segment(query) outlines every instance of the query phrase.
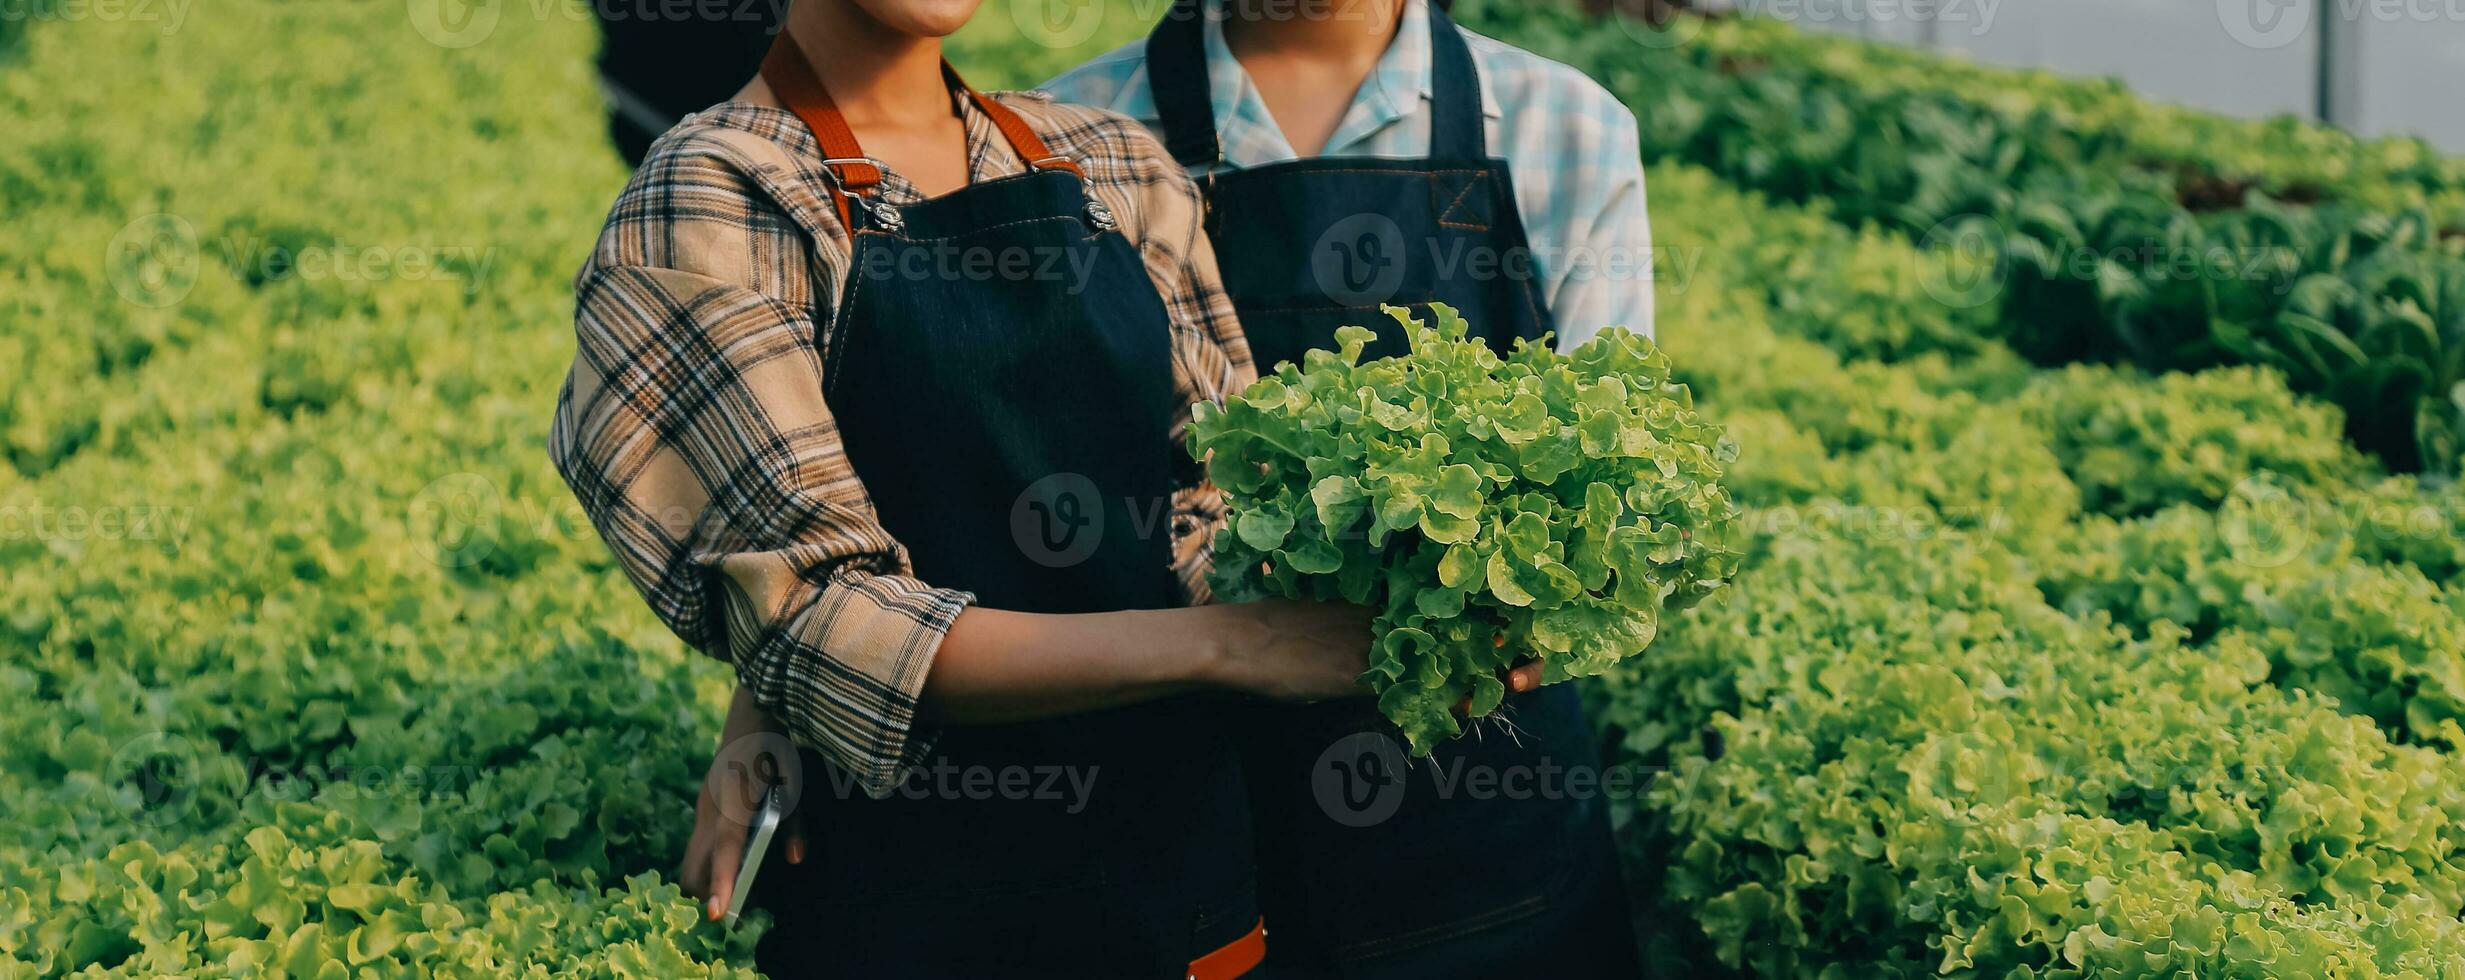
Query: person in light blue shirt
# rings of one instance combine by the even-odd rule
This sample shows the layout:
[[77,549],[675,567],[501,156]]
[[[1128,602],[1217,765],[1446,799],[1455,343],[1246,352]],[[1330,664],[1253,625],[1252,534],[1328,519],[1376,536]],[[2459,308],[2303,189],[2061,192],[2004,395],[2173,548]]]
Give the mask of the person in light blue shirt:
[[[1487,37],[1462,30],[1477,71],[1489,148],[1508,163],[1540,293],[1554,314],[1559,350],[1570,350],[1604,327],[1619,326],[1652,337],[1654,326],[1652,253],[1637,127],[1633,114],[1597,82],[1576,69]],[[1306,157],[1419,158],[1431,143],[1431,32],[1422,0],[1408,0],[1387,44],[1320,149],[1297,154],[1256,83],[1226,42],[1219,0],[1209,0],[1204,26],[1205,58],[1224,159],[1190,168],[1194,175],[1260,167]],[[1058,100],[1111,109],[1160,131],[1157,103],[1148,80],[1144,39],[1098,57],[1040,86]],[[1336,12],[1379,8],[1378,1],[1323,4]]]
[[[1109,54],[1048,83],[1056,98],[1111,109],[1147,125],[1198,179],[1208,234],[1242,333],[1262,373],[1333,344],[1337,329],[1356,324],[1378,332],[1365,357],[1402,352],[1409,341],[1382,306],[1429,318],[1442,305],[1459,311],[1475,336],[1501,355],[1553,333],[1567,350],[1608,329],[1652,330],[1651,264],[1636,124],[1626,109],[1580,72],[1460,29],[1430,0],[1179,0],[1146,41]],[[1599,745],[1573,684],[1537,686],[1526,637],[1490,636],[1468,621],[1441,639],[1447,656],[1500,670],[1495,714],[1409,763],[1376,705],[1361,699],[1238,707],[1232,724],[1252,814],[1258,902],[1265,923],[1267,976],[1367,978],[1637,976],[1629,915],[1607,823]],[[1426,548],[1413,533],[1390,548]]]

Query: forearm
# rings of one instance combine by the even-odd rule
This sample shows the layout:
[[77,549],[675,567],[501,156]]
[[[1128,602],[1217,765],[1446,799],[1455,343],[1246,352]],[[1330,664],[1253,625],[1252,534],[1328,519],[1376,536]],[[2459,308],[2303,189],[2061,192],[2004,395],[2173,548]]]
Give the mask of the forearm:
[[740,683],[736,687],[723,723],[721,742],[722,751],[748,737],[767,731],[781,731],[780,726],[756,705],[752,689]]
[[[1371,641],[1371,611],[1347,604],[1272,600],[1252,603],[1069,615],[1040,615],[970,606],[956,613],[946,626],[913,637],[932,639],[913,703],[913,720],[949,725],[1013,723],[1103,710],[1202,689],[1221,689],[1283,700],[1301,701],[1361,695]],[[887,732],[898,746],[892,751],[824,753],[842,765],[867,765],[868,791],[879,795],[895,784],[897,765],[907,760],[909,714],[869,730],[856,723],[864,716],[799,710],[800,705],[829,704],[828,689],[812,682],[813,670],[772,670],[740,667],[740,700],[757,706],[746,715],[775,717],[798,743],[817,748],[861,744],[841,733]],[[790,679],[764,688],[754,680],[775,673]],[[794,697],[796,683],[802,683],[809,697]],[[738,712],[731,711],[730,730],[736,730]]]
[[1302,701],[1367,694],[1359,678],[1367,668],[1371,611],[1347,604],[1272,600],[1249,603],[1078,615],[1037,615],[972,608],[962,613],[947,634],[924,683],[923,712],[939,721],[963,724],[1023,721],[1122,706],[1198,689],[1219,688],[1282,700]]
[[921,711],[938,722],[964,724],[1017,722],[1124,706],[1222,683],[1227,642],[1238,619],[1213,606],[1068,615],[1044,615],[971,607],[958,617],[943,639],[925,682]]

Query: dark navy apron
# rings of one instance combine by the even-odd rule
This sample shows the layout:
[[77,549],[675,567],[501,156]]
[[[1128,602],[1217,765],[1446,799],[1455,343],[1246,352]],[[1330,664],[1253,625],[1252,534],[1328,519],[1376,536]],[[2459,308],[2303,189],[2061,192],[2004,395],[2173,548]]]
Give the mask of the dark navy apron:
[[[973,592],[985,607],[1045,614],[1168,607],[1179,602],[1169,558],[1170,425],[1177,414],[1167,312],[1138,255],[1068,161],[1059,159],[1006,107],[968,91],[1031,169],[899,208],[863,192],[880,180],[784,33],[763,73],[819,139],[854,236],[849,276],[822,337],[824,391],[845,448],[887,531],[903,544],[923,581]],[[1192,962],[1257,928],[1244,785],[1222,719],[1207,702],[1182,699],[1030,723],[944,728],[928,761],[888,799],[871,799],[809,751],[801,805],[811,851],[801,866],[767,861],[760,898],[778,921],[758,946],[758,966],[772,976],[919,977],[1185,977]]]
[[[1405,765],[1391,727],[1366,701],[1256,706],[1238,726],[1258,829],[1259,895],[1273,939],[1264,975],[1370,977],[1628,976],[1636,972],[1632,934],[1603,799],[1563,778],[1568,769],[1600,774],[1600,750],[1572,683],[1508,698],[1502,713],[1512,729],[1491,721]],[[1368,357],[1403,351],[1403,336],[1376,306],[1448,303],[1500,352],[1551,329],[1550,316],[1529,271],[1527,244],[1505,160],[1488,156],[1477,75],[1463,37],[1438,5],[1431,3],[1433,141],[1428,159],[1315,158],[1202,176],[1211,235],[1229,292],[1262,371],[1332,342],[1336,327],[1355,323],[1381,331]],[[1223,161],[1210,94],[1199,4],[1182,0],[1146,43],[1147,65],[1167,145],[1186,167],[1220,166]]]

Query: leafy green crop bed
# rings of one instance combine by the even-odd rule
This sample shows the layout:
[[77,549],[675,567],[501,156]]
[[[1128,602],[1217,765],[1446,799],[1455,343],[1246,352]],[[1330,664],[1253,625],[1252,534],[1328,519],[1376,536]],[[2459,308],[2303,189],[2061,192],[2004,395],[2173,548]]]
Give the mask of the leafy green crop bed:
[[655,875],[681,847],[723,677],[688,658],[636,607],[544,460],[542,429],[570,343],[570,276],[621,179],[590,92],[588,23],[507,15],[487,42],[458,50],[427,42],[397,5],[251,3],[201,6],[181,26],[103,19],[31,23],[22,58],[0,72],[0,375],[0,582],[0,812],[0,972],[43,975],[99,967],[136,975],[234,973],[275,966],[303,976],[412,969],[473,975],[572,969],[674,975],[725,962],[730,947]]
[[[2452,687],[2461,670],[2452,495],[2386,476],[2344,444],[2334,410],[2292,394],[2267,372],[2240,370],[2150,380],[2104,368],[2034,373],[1997,348],[1884,362],[1840,357],[1839,328],[1773,302],[1771,250],[1726,244],[1798,220],[1689,168],[1654,170],[1656,236],[1675,252],[1702,249],[1690,281],[1668,293],[1663,334],[1682,375],[1744,447],[1731,481],[1762,533],[1732,591],[1667,624],[1658,643],[1594,692],[1627,761],[1668,771],[1628,812],[1627,840],[1655,956],[1672,975],[1732,968],[1765,975],[2443,976],[2465,964],[2458,812],[2465,799]],[[1872,308],[1895,287],[1883,280],[1852,284],[1842,306]],[[1867,241],[1913,266],[1930,260],[1905,244]]]
[[[605,144],[589,75],[587,22],[515,4],[476,42],[378,5],[233,3],[197,7],[176,30],[139,20],[33,21],[0,52],[0,490],[0,916],[0,975],[719,974],[749,969],[747,940],[704,927],[662,873],[679,853],[728,679],[667,636],[632,596],[543,458],[546,418],[569,350],[570,277],[624,175]],[[1664,162],[1650,176],[1663,268],[1663,339],[1677,376],[1743,449],[1724,482],[1746,508],[1745,565],[1721,596],[1662,620],[1656,643],[1587,685],[1621,763],[1661,769],[1647,793],[1618,802],[1643,939],[1666,976],[2456,976],[2465,973],[2465,500],[2443,481],[2392,475],[2348,443],[2349,417],[2263,366],[2154,377],[2106,366],[2041,370],[2003,341],[2022,334],[2007,304],[1945,302],[1994,274],[1995,257],[1921,247],[1838,188],[1786,188],[1714,160],[1720,173]],[[2308,183],[2372,209],[2436,205],[2456,179],[2296,128],[2284,153],[2235,150],[2211,168],[2280,192]],[[1140,31],[1118,8],[1085,37],[990,6],[957,55],[981,84],[1019,84]],[[2131,158],[2200,164],[2198,132],[2273,132],[2150,109],[2096,86],[2043,92]],[[1926,66],[1728,24],[1701,42],[1902,91],[1921,88]],[[1587,61],[1641,107],[1666,56],[1627,41]],[[1492,6],[1466,11],[1486,28],[1560,54],[1545,25],[1516,27]]]
[[2071,82],[1808,35],[1768,21],[1679,19],[1666,34],[1633,24],[1593,25],[1561,6],[1471,2],[1465,21],[1592,72],[1638,113],[1647,157],[1687,160],[1788,201],[1818,201],[1844,221],[1887,225],[1935,246],[1990,256],[1991,276],[1937,291],[1937,301],[1990,307],[1998,332],[2041,363],[2118,362],[2158,372],[2250,363],[2277,368],[2293,387],[2346,409],[2350,437],[2397,468],[2455,475],[2465,444],[2465,164],[2412,139],[2358,140],[2321,126],[2230,121],[2133,99],[2111,83]]

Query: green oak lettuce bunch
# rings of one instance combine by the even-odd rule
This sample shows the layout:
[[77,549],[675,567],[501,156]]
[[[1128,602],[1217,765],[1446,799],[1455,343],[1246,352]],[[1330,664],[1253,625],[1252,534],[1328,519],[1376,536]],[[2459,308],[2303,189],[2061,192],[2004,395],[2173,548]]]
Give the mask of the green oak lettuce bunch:
[[1388,306],[1410,337],[1410,353],[1358,364],[1372,331],[1350,326],[1337,331],[1338,351],[1311,351],[1220,406],[1199,405],[1189,443],[1227,499],[1229,516],[1215,543],[1216,589],[1227,600],[1275,597],[1350,601],[1378,610],[1367,681],[1418,755],[1460,730],[1450,708],[1469,697],[1475,718],[1495,711],[1505,695],[1498,671],[1526,653],[1542,658],[1547,683],[1599,673],[1653,641],[1663,611],[1687,607],[1718,589],[1737,567],[1738,508],[1719,481],[1736,452],[1722,430],[1693,412],[1689,390],[1671,381],[1670,360],[1647,340],[1622,330],[1606,331],[1567,356],[1529,343],[1502,360],[1448,307],[1434,303],[1435,327]]

